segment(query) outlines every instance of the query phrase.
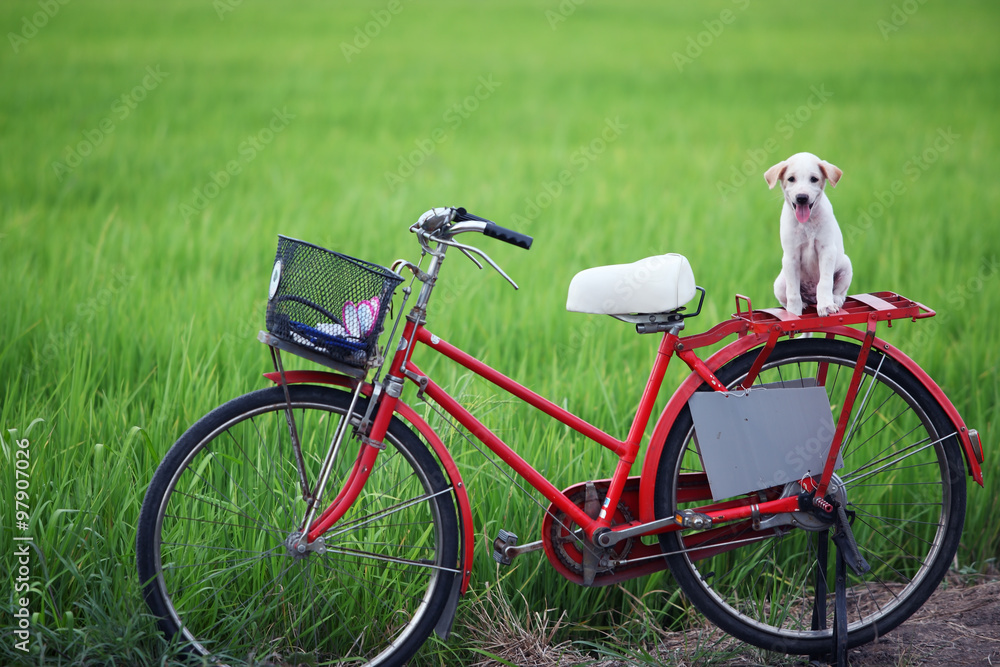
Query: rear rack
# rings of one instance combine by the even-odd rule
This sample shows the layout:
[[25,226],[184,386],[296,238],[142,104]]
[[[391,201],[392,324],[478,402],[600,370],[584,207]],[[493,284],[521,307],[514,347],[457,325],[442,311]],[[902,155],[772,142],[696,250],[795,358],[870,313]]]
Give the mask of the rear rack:
[[[935,312],[923,305],[893,292],[876,292],[848,296],[842,308],[835,313],[822,317],[818,315],[814,306],[807,307],[801,316],[793,315],[783,308],[773,308],[753,310],[749,298],[741,295],[736,296],[737,311],[732,318],[746,322],[749,326],[746,333],[764,333],[773,331],[776,326],[787,333],[839,326],[863,324],[873,320],[890,322],[901,319],[917,320],[934,316]],[[741,309],[741,300],[746,302],[746,310]]]
[[838,312],[823,317],[819,317],[814,306],[807,307],[801,316],[794,315],[782,308],[753,309],[749,297],[736,295],[737,312],[728,320],[720,323],[703,333],[685,337],[680,341],[683,348],[692,349],[713,344],[731,335],[784,335],[875,322],[889,322],[908,319],[912,321],[935,316],[935,312],[922,304],[892,292],[877,292],[848,296],[843,306]]

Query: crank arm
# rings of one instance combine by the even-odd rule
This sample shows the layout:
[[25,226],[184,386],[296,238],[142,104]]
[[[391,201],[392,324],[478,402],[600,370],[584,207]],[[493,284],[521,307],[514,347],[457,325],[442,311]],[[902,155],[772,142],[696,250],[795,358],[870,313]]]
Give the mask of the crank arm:
[[512,557],[543,549],[543,540],[539,540],[534,542],[521,545],[516,545],[505,548],[505,554]]
[[637,525],[619,530],[609,530],[600,534],[596,538],[596,542],[599,546],[607,548],[612,547],[620,542],[630,538],[655,532],[668,527],[678,527],[674,517],[667,518]]
[[501,565],[510,565],[514,557],[544,548],[542,540],[518,546],[517,541],[518,538],[516,534],[502,528],[493,544],[494,549],[493,554],[494,560]]

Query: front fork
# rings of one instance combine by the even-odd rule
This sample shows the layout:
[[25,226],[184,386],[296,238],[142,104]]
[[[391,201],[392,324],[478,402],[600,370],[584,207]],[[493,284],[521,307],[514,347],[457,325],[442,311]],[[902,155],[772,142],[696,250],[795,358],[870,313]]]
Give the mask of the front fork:
[[[315,490],[310,492],[283,370],[280,360],[280,353],[272,348],[276,366],[286,393],[286,415],[307,510],[305,517],[291,545],[292,549],[301,553],[305,551],[332,526],[344,516],[359,496],[372,471],[379,452],[385,449],[384,440],[402,389],[402,381],[394,371],[402,367],[408,357],[406,348],[399,350],[385,383],[386,391],[373,391],[366,417],[358,424],[352,424],[364,383],[359,379],[353,391],[348,411],[338,426],[324,458]],[[341,452],[343,443],[353,425],[362,444],[351,472],[337,495],[317,517],[332,470]],[[414,325],[411,320],[404,331],[404,341]],[[374,418],[369,425],[368,416],[373,412]]]
[[[360,396],[365,385],[359,379],[352,393],[348,411],[338,425],[323,461],[315,488],[310,487],[306,471],[286,377],[279,350],[271,347],[272,360],[284,391],[286,402],[285,415],[295,459],[303,499],[307,505],[305,516],[297,531],[289,539],[287,545],[291,550],[302,554],[314,548],[316,540],[348,511],[357,498],[371,473],[376,456],[385,446],[382,442],[387,432],[399,392],[389,390],[388,405],[382,405],[387,401],[382,401],[376,406],[378,392],[372,395],[370,409],[377,407],[375,420],[368,429],[366,424],[352,424]],[[362,445],[352,469],[339,493],[317,518],[316,514],[322,504],[325,491],[335,464],[340,455],[344,441],[353,425],[357,429]]]
[[302,543],[312,543],[344,516],[358,497],[372,471],[377,454],[386,447],[383,443],[398,396],[385,395],[377,407],[376,416],[368,434],[358,433],[362,444],[352,470],[340,492],[315,521],[314,516],[322,501],[323,492],[348,430],[355,406],[363,385],[359,382],[352,395],[352,400],[349,412],[341,422],[326,455],[321,472],[317,492],[302,526]]

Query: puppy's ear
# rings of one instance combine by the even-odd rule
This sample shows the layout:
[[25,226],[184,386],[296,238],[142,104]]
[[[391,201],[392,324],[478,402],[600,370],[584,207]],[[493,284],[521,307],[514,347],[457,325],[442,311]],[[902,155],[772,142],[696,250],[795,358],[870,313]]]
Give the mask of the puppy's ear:
[[768,183],[769,189],[773,189],[784,173],[787,168],[787,161],[782,161],[769,168],[764,174],[765,181]]
[[835,188],[842,175],[842,170],[831,163],[821,160],[819,163],[819,167],[824,176],[831,184]]

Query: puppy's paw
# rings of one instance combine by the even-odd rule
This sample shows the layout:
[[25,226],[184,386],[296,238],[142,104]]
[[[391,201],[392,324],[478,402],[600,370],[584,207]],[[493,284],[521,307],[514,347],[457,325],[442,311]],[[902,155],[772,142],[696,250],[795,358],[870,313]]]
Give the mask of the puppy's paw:
[[803,304],[801,299],[789,299],[785,307],[788,312],[796,316],[801,316],[803,309]]
[[817,304],[817,315],[823,317],[834,314],[839,311],[840,307],[843,303],[843,298],[839,299],[839,305],[838,300],[835,296],[834,298],[820,299]]
[[835,294],[833,300],[836,310],[840,310],[843,306],[846,300],[846,295]]

